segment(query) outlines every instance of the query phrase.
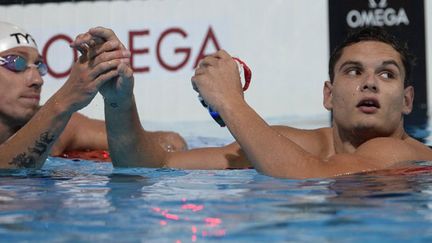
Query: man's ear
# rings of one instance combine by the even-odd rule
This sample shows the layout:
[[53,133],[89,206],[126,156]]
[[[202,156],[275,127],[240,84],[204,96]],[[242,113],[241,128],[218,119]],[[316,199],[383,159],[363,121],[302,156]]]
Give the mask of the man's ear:
[[414,92],[414,90],[413,86],[409,86],[404,89],[403,111],[402,109],[402,113],[405,115],[406,115],[410,114],[413,108]]
[[324,82],[323,93],[323,104],[326,109],[330,111],[331,111],[333,106],[332,105],[332,89],[333,87],[331,82],[330,81],[326,81]]

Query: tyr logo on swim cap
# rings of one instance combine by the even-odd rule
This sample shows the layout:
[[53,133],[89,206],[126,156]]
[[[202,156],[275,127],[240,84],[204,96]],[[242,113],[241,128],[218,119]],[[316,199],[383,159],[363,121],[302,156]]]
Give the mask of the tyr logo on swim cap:
[[15,25],[5,22],[1,22],[0,20],[0,52],[2,52],[16,47],[20,47],[22,46],[35,48],[37,51],[37,45],[34,39],[28,32],[21,28]]

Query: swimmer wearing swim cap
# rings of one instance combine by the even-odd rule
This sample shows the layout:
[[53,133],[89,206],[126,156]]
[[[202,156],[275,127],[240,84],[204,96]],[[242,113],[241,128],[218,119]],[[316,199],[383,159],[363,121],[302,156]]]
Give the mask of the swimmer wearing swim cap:
[[[23,29],[19,27],[6,22],[0,22],[0,52],[20,47],[29,47],[34,49],[38,51],[37,45],[34,39],[28,32]],[[29,67],[35,67],[38,71],[41,76],[45,75],[48,69],[45,63],[41,60],[40,60],[33,64],[28,62],[26,58],[20,55],[8,55],[0,58],[0,65],[14,72],[20,72],[25,70]]]
[[25,30],[22,28],[12,24],[5,22],[0,22],[0,52],[1,52],[17,47],[30,47],[35,49],[38,50],[38,48],[36,42],[32,36]]
[[40,54],[35,40],[31,34],[22,28],[7,22],[0,22],[0,146],[0,168],[41,168],[48,155],[59,155],[72,150],[104,150],[108,149],[104,122],[88,118],[76,112],[90,103],[104,83],[118,76],[118,66],[131,56],[119,46],[106,45],[101,44],[101,48],[107,51],[101,53],[96,57],[89,57],[86,52],[72,66],[70,75],[63,85],[44,105],[40,107],[41,92],[44,82],[42,78],[48,71],[43,58]]

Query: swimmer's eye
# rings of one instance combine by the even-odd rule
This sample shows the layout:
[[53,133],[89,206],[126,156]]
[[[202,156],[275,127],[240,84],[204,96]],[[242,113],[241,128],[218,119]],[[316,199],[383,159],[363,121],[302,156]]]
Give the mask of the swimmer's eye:
[[353,68],[347,68],[345,71],[346,74],[350,76],[357,76],[362,74],[360,73],[362,73],[360,69],[356,67],[351,67]]
[[387,72],[384,72],[379,75],[385,79],[394,79],[395,76],[391,73]]
[[384,70],[380,72],[379,75],[381,78],[386,79],[393,79],[397,78],[398,74],[391,70]]
[[22,72],[26,70],[28,68],[33,67],[37,68],[38,72],[42,76],[46,74],[48,69],[46,64],[44,63],[40,60],[36,62],[33,64],[29,64],[26,58],[23,57],[18,55],[9,55],[4,57],[0,57],[0,66],[2,66],[11,71],[16,72]]

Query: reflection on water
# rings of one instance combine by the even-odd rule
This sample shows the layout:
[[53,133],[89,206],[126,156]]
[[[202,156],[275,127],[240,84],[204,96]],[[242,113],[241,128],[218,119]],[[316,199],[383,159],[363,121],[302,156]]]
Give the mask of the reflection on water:
[[51,158],[44,169],[39,171],[20,171],[0,173],[0,234],[4,241],[74,241],[171,242],[197,242],[211,240],[220,240],[235,242],[337,241],[343,239],[348,242],[373,241],[432,241],[432,184],[429,163],[418,164],[416,168],[391,170],[318,180],[280,180],[257,174],[254,170],[205,171],[191,171],[164,169],[113,169],[109,163],[78,162]]
[[[42,170],[16,170],[0,171],[0,234],[2,241],[9,242],[21,241],[56,242],[196,242],[218,241],[231,242],[324,242],[342,241],[347,242],[381,242],[385,241],[404,242],[409,241],[432,242],[432,162],[417,163],[414,167],[359,174],[329,179],[303,180],[281,180],[257,174],[254,170],[192,171],[165,169],[113,169],[111,164],[86,161],[73,161],[57,158],[50,158]],[[189,147],[200,147],[208,145],[220,146],[233,141],[230,137],[213,138],[209,137],[193,137],[188,139]],[[432,145],[428,127],[409,131],[417,137],[423,139],[427,145]]]
[[[60,203],[62,203],[61,208],[63,209],[78,210],[87,209],[82,211],[84,211],[91,214],[108,213],[113,210],[109,201],[107,200],[106,196],[110,189],[106,186],[110,179],[106,176],[90,175],[83,176],[77,176],[68,180],[56,181],[54,186],[56,191],[62,192],[65,196]],[[82,223],[86,224],[86,222],[82,222]]]

